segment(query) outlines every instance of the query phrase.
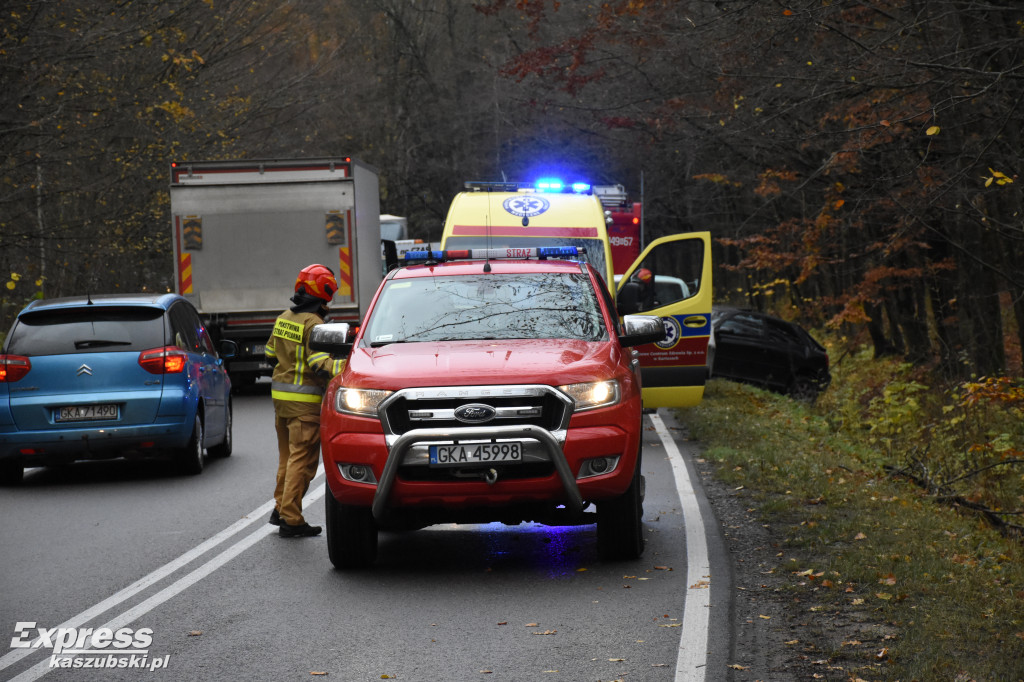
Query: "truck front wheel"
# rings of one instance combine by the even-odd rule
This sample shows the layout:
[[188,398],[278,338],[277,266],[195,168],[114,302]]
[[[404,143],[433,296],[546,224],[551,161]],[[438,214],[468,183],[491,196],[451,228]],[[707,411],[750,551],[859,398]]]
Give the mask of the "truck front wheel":
[[370,508],[345,505],[338,503],[329,489],[325,496],[326,520],[326,531],[329,557],[333,565],[338,569],[364,568],[372,565],[376,558],[378,542],[378,529]]
[[638,456],[633,477],[630,485],[621,497],[597,503],[597,549],[601,560],[630,560],[639,558],[644,551],[645,539],[643,532],[643,517],[644,479],[641,473],[641,464]]

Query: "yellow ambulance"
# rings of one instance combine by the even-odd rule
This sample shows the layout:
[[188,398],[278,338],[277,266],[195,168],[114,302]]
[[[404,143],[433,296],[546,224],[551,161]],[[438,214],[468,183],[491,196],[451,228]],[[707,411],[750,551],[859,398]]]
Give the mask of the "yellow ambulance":
[[535,183],[501,182],[466,182],[464,191],[456,195],[446,216],[441,245],[442,250],[560,246],[585,247],[587,261],[603,274],[611,295],[615,296],[619,314],[647,314],[660,316],[667,332],[663,341],[638,348],[642,375],[644,407],[687,407],[700,403],[708,373],[707,352],[711,331],[711,257],[709,232],[686,233],[659,238],[644,248],[639,257],[619,275],[614,273],[607,223],[610,218],[589,184],[546,179]]

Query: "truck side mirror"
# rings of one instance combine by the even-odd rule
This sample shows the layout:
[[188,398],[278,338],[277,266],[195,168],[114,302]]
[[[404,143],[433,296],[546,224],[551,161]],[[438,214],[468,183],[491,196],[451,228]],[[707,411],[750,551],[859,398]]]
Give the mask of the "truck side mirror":
[[354,335],[350,333],[351,329],[349,323],[324,323],[314,327],[310,334],[309,346],[311,350],[326,352],[336,357],[344,357],[349,354],[353,346]]
[[399,263],[396,241],[382,239],[381,241],[385,265],[385,272],[388,272],[398,267]]

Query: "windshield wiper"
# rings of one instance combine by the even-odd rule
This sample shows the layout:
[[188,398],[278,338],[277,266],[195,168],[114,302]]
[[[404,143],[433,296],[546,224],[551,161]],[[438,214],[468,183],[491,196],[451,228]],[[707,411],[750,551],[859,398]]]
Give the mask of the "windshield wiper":
[[76,349],[83,349],[100,347],[105,346],[122,346],[131,345],[130,341],[105,340],[97,339],[92,339],[90,340],[84,340],[76,341],[74,345]]
[[388,345],[395,344],[408,343],[417,342],[417,340],[412,338],[404,338],[402,339],[398,339],[384,340],[374,341],[369,344],[371,348],[376,348]]

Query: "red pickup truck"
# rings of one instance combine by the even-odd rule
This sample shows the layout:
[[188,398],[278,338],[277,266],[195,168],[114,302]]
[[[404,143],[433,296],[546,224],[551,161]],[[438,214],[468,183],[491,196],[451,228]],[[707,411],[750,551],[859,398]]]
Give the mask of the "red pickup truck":
[[348,357],[347,369],[331,381],[324,398],[321,428],[323,457],[330,493],[326,495],[326,530],[330,560],[338,568],[366,567],[376,559],[378,529],[415,529],[438,523],[534,522],[557,525],[597,522],[598,553],[605,559],[636,558],[643,552],[642,513],[644,482],[640,472],[642,405],[639,366],[632,347],[661,340],[666,333],[658,316],[628,315],[620,320],[605,281],[574,249],[552,247],[537,249],[498,249],[412,254],[429,260],[390,271],[383,281],[355,338],[347,324],[324,324],[313,330],[312,347]]

